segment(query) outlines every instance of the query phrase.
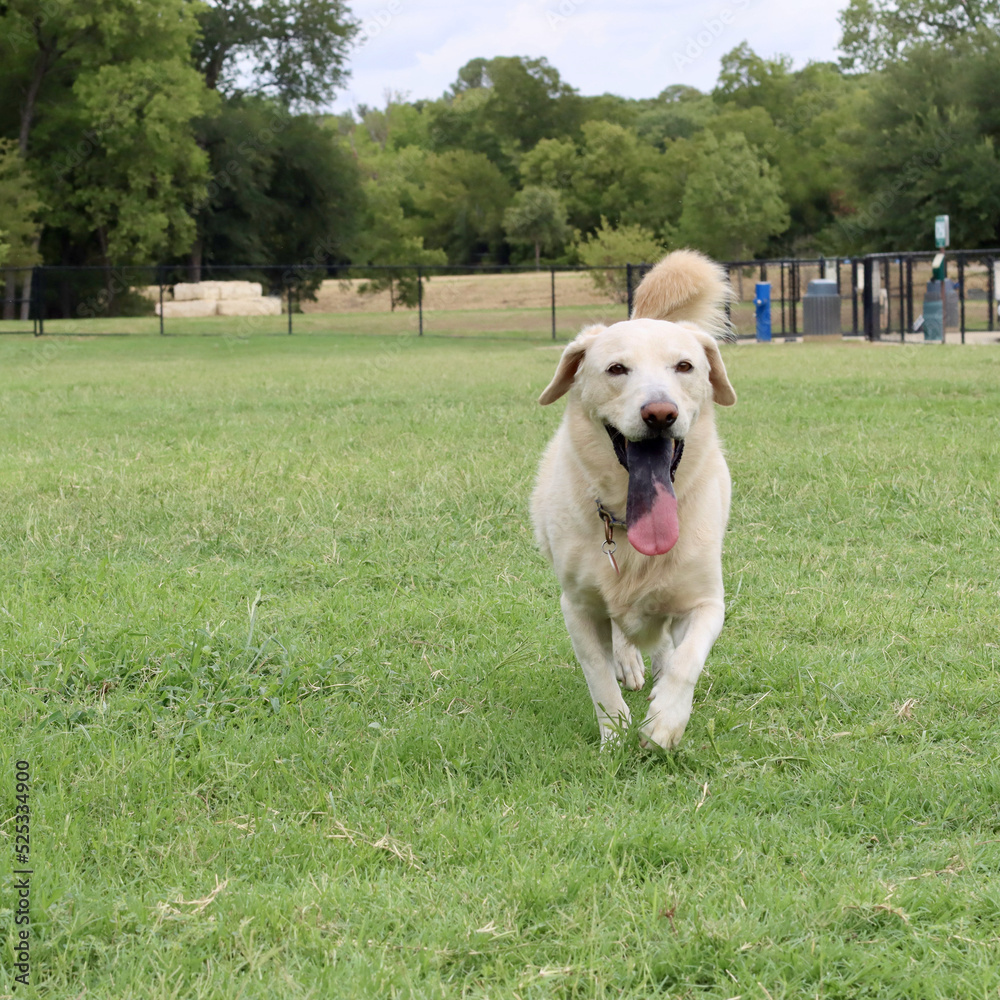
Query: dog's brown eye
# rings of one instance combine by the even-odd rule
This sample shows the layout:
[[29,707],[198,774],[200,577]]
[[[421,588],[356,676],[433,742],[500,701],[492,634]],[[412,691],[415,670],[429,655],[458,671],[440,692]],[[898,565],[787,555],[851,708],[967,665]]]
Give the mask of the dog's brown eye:
[[684,373],[692,371],[694,366],[688,361],[682,361],[675,365],[675,371],[680,373]]
[[625,366],[619,363],[614,363],[606,369],[606,372],[611,375],[623,375],[628,373],[629,369]]

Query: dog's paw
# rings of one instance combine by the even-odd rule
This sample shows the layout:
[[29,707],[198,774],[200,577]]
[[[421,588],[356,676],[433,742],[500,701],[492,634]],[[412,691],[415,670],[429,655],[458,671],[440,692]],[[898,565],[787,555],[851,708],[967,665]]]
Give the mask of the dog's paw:
[[619,683],[628,690],[641,690],[644,684],[644,662],[641,652],[623,636],[616,634],[614,644],[614,657],[616,677]]
[[631,718],[628,708],[624,705],[624,710],[614,717],[605,714],[601,712],[598,719],[600,732],[601,750],[611,750],[623,744],[631,724]]
[[665,750],[673,749],[680,743],[692,712],[694,685],[684,685],[680,691],[674,690],[669,698],[655,691],[650,699],[651,704],[647,715],[640,728],[641,745],[645,747],[652,743]]

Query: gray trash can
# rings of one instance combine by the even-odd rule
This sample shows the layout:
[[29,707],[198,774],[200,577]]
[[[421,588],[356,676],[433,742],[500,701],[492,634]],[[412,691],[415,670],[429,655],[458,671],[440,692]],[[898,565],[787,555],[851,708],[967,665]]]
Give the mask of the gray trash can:
[[923,308],[923,334],[925,342],[943,342],[942,305],[940,298],[935,299],[930,297],[924,299]]
[[841,320],[841,302],[836,280],[818,279],[809,282],[807,293],[802,297],[803,309],[803,332],[807,335],[838,335],[842,333]]
[[[927,283],[923,302],[924,328],[925,340],[943,340],[943,331],[941,325],[941,286],[939,281],[933,280]],[[945,284],[944,318],[946,327],[959,327],[959,298],[957,284],[949,279]]]

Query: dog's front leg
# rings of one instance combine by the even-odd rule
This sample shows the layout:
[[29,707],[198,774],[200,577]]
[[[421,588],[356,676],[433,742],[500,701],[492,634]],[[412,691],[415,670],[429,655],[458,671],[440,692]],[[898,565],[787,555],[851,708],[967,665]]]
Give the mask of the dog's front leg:
[[650,707],[642,726],[643,739],[666,749],[676,746],[682,737],[692,711],[694,689],[711,648],[721,632],[724,620],[724,607],[721,600],[705,602],[674,621],[671,632],[654,652],[652,662],[655,678],[650,696]]
[[642,654],[626,636],[618,625],[612,620],[612,642],[616,675],[618,682],[624,687],[630,690],[641,690],[644,684],[644,664]]
[[576,603],[564,592],[561,598],[563,614],[575,653],[584,673],[597,715],[602,745],[615,737],[616,732],[627,727],[630,721],[630,713],[617,682],[613,654],[610,619],[589,606]]

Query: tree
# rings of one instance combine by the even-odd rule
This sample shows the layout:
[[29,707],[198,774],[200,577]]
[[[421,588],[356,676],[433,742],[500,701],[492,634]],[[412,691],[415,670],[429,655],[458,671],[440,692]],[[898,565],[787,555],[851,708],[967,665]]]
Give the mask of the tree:
[[14,141],[0,138],[0,223],[7,246],[6,262],[15,267],[29,267],[39,262],[36,241],[39,225],[38,219],[42,205],[26,165]]
[[788,226],[789,218],[778,175],[747,141],[743,134],[736,132],[719,139],[708,133],[702,138],[698,155],[685,189],[684,204],[673,242],[699,249],[720,260],[748,259],[761,251],[770,238],[780,233]]
[[59,146],[65,146],[69,135],[75,137],[69,97],[76,80],[110,64],[123,65],[139,61],[153,64],[178,58],[186,61],[198,30],[192,0],[164,0],[153,5],[139,0],[76,0],[71,4],[55,3],[50,0],[10,0],[0,5],[0,35],[6,43],[5,68],[0,80],[0,131],[10,136],[7,109],[16,109],[18,142],[22,156],[34,155],[30,147],[33,132],[40,126],[56,125]]
[[191,120],[208,110],[211,102],[197,75],[179,59],[170,63],[107,65],[78,80],[74,89],[80,122],[99,139],[87,155],[69,163],[51,182],[52,198],[59,207],[52,215],[53,223],[64,226],[80,240],[96,236],[102,264],[146,263],[160,256],[185,252],[196,234],[192,212],[208,181],[208,159],[194,141]]
[[[428,117],[420,107],[405,102],[402,95],[388,91],[385,96],[385,107],[381,109],[361,104],[357,107],[360,123],[370,140],[383,150],[399,150],[411,145],[427,149],[430,145]],[[354,121],[351,117],[351,127],[348,131],[354,131]]]
[[390,269],[373,273],[366,271],[369,279],[358,288],[363,293],[372,294],[388,290],[392,310],[399,304],[411,309],[418,304],[420,289],[418,266],[434,267],[447,264],[447,255],[442,248],[427,248],[421,230],[422,219],[416,212],[415,205],[430,157],[426,150],[410,145],[397,150],[387,149],[380,136],[366,127],[355,132],[355,153],[365,177],[364,185],[365,207],[352,261],[361,265],[391,265]]
[[0,139],[0,265],[7,265],[4,274],[4,296],[3,319],[14,319],[17,294],[17,278],[21,279],[22,318],[27,319],[31,272],[23,270],[39,262],[37,239],[39,228],[38,216],[42,206],[17,145],[13,140]]
[[488,92],[488,100],[484,108],[484,119],[503,141],[522,151],[532,148],[541,138],[549,138],[570,133],[579,125],[581,107],[580,99],[573,88],[563,82],[558,71],[543,58],[533,59],[522,57],[496,57],[488,60],[474,59],[459,70],[458,77],[452,89],[452,97],[478,89]]
[[851,0],[839,17],[842,30],[840,48],[845,53],[841,63],[849,70],[878,70],[906,56],[913,48],[929,42],[948,46],[965,42],[977,35],[986,39],[1000,31],[1000,0]]
[[347,52],[359,29],[342,0],[209,0],[202,2],[187,0],[197,12],[201,32],[193,47],[194,62],[210,89],[217,89],[230,96],[244,92],[271,97],[287,105],[318,105],[329,99],[345,78]]
[[421,277],[415,267],[447,265],[447,255],[442,249],[426,249],[423,238],[416,230],[416,220],[405,217],[396,193],[386,185],[372,182],[365,186],[368,200],[365,227],[355,257],[355,263],[389,266],[368,279],[359,289],[364,294],[374,294],[387,290],[390,296],[390,306],[393,311],[398,304],[413,309],[418,303]]
[[665,180],[661,154],[652,146],[640,140],[635,130],[607,122],[589,121],[582,126],[579,146],[570,140],[543,140],[521,160],[521,175],[525,184],[549,187],[559,191],[567,208],[570,224],[584,232],[593,232],[603,216],[617,223],[637,223],[654,230],[662,230],[666,215],[661,193]]
[[489,255],[497,256],[502,238],[503,213],[511,197],[510,187],[498,168],[482,154],[462,150],[430,155],[427,159],[423,186],[414,193],[415,208],[419,217],[419,230],[427,245],[445,250],[450,261],[456,263],[471,263]]
[[1000,120],[993,96],[1000,85],[1000,42],[987,47],[979,39],[947,46],[927,44],[910,49],[905,58],[888,66],[873,85],[867,101],[860,107],[856,129],[847,137],[849,149],[847,207],[830,235],[838,240],[838,248],[854,252],[931,248],[934,215],[950,214],[953,245],[971,248],[996,246],[1000,235]]
[[519,57],[499,57],[492,59],[474,59],[461,68],[451,90],[429,108],[432,149],[441,152],[462,149],[483,154],[497,166],[510,182],[516,179],[518,158],[544,138],[556,138],[577,133],[583,114],[582,100],[571,87],[562,82],[558,72],[545,60]]
[[540,269],[541,249],[554,250],[566,241],[570,234],[565,208],[557,191],[546,187],[529,186],[518,192],[504,214],[504,228],[508,241],[517,244],[533,245],[536,270]]
[[143,262],[183,246],[192,236],[191,210],[207,179],[207,160],[195,143],[191,121],[211,110],[212,98],[190,63],[190,50],[198,28],[189,0],[163,0],[155,5],[138,0],[80,0],[70,5],[44,0],[12,0],[0,7],[0,29],[8,46],[4,71],[0,76],[0,134],[15,135],[46,211],[42,249],[64,261]]
[[602,218],[598,230],[593,234],[578,242],[576,249],[584,264],[593,269],[591,276],[598,293],[609,295],[615,302],[624,303],[628,300],[627,264],[651,263],[658,261],[665,249],[653,233],[636,224],[612,227],[606,218]]
[[741,108],[762,107],[770,112],[781,105],[792,79],[790,57],[784,55],[771,59],[762,58],[752,50],[746,41],[721,57],[719,80],[712,96],[721,104],[732,102]]
[[637,115],[636,126],[639,137],[661,150],[665,150],[671,140],[690,138],[702,129],[717,110],[712,98],[693,87],[678,84],[666,88],[656,99],[642,102],[643,108]]
[[291,115],[279,103],[259,98],[227,100],[218,114],[203,121],[199,137],[210,158],[212,178],[197,216],[196,258],[223,263],[256,264],[344,261],[352,258],[364,204],[361,171],[336,134],[306,115]]
[[848,153],[843,135],[855,122],[865,81],[847,76],[833,63],[809,63],[802,70],[792,71],[788,58],[763,59],[744,43],[723,56],[719,83],[712,95],[718,111],[704,126],[721,140],[730,133],[742,132],[759,155],[781,174],[783,193],[789,212],[789,225],[779,238],[770,240],[769,253],[816,252],[816,236],[831,226],[842,204],[845,181],[843,166]]

